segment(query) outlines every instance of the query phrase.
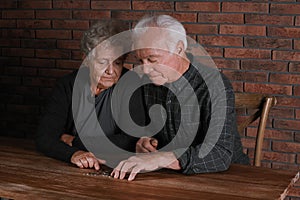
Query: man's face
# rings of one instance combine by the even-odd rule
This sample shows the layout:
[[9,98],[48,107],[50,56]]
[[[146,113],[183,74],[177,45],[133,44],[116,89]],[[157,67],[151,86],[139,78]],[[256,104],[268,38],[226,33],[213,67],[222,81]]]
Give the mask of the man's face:
[[150,79],[154,84],[159,85],[163,85],[166,83],[170,83],[178,79],[181,75],[179,72],[181,67],[182,61],[181,57],[178,55],[170,52],[169,46],[168,48],[166,41],[169,36],[168,32],[157,28],[158,29],[151,29],[146,31],[143,35],[138,38],[134,39],[134,45],[133,45],[136,50],[136,56],[142,65],[143,72],[148,75]]
[[136,50],[136,56],[137,58],[143,66],[142,67],[143,71],[150,79],[154,84],[159,85],[164,85],[165,83],[169,83],[174,81],[177,80],[180,75],[177,71],[178,60],[178,56],[169,52],[165,50],[158,49],[144,48],[146,49],[142,49]]
[[110,48],[100,49],[95,49],[94,57],[93,57],[90,66],[89,64],[90,70],[90,74],[92,91],[97,95],[98,94],[103,90],[108,88],[115,84],[119,79],[122,71],[123,65],[123,61],[125,61],[121,58],[117,58],[117,52],[121,49],[111,47]]

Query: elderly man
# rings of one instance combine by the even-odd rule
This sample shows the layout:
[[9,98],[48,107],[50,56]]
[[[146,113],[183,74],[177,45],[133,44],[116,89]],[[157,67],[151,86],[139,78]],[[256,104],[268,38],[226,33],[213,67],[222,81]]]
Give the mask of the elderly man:
[[129,174],[128,180],[134,180],[137,173],[151,171],[163,168],[178,170],[185,174],[201,173],[222,171],[227,170],[231,163],[249,164],[249,159],[243,152],[240,137],[237,131],[234,104],[234,93],[231,85],[227,78],[217,70],[195,62],[191,56],[186,53],[187,45],[186,33],[182,24],[172,17],[165,15],[146,17],[139,21],[133,31],[134,44],[133,46],[136,51],[136,56],[142,64],[143,71],[151,82],[143,85],[145,102],[148,109],[155,104],[163,105],[164,109],[154,114],[150,121],[159,127],[161,122],[165,122],[159,132],[140,138],[136,145],[136,150],[138,154],[120,162],[115,168],[111,175],[115,178],[124,179],[126,174]]

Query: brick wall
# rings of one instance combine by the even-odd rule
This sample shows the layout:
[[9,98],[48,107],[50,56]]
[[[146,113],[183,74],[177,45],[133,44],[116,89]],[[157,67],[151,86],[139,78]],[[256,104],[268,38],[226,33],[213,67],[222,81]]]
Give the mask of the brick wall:
[[[195,2],[181,1],[140,1],[136,0],[108,1],[82,0],[1,0],[0,5],[1,49],[0,54],[0,104],[1,116],[0,121],[1,135],[5,135],[25,137],[33,137],[42,107],[57,78],[80,66],[82,56],[79,50],[79,41],[82,35],[82,31],[86,30],[94,19],[115,18],[125,20],[133,23],[147,13],[159,13],[170,14],[183,23],[189,35],[198,40],[213,57],[218,67],[222,69],[232,82],[235,90],[243,92],[275,94],[278,99],[278,105],[272,110],[267,127],[264,145],[264,166],[275,168],[299,169],[300,163],[300,0],[220,1],[215,0]],[[253,157],[253,146],[256,126],[248,128],[243,137],[243,143],[249,155]]]

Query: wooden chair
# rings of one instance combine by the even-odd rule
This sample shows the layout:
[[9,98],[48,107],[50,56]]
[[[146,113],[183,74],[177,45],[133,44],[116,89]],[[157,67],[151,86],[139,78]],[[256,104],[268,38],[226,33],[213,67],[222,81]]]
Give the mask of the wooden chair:
[[240,134],[242,134],[245,128],[259,118],[259,123],[257,131],[255,148],[254,157],[254,166],[261,166],[261,156],[264,136],[264,132],[265,130],[269,112],[271,108],[275,105],[276,105],[277,101],[275,97],[261,94],[251,94],[239,93],[235,93],[235,103],[236,109],[241,109],[241,108],[249,110],[253,110],[257,111],[248,116],[242,121],[238,124],[238,130]]

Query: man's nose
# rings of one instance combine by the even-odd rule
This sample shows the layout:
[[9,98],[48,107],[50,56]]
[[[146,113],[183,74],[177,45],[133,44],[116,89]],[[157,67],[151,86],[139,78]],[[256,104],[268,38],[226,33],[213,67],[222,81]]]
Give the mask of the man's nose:
[[144,74],[149,74],[152,70],[151,66],[149,65],[143,65],[143,70]]

